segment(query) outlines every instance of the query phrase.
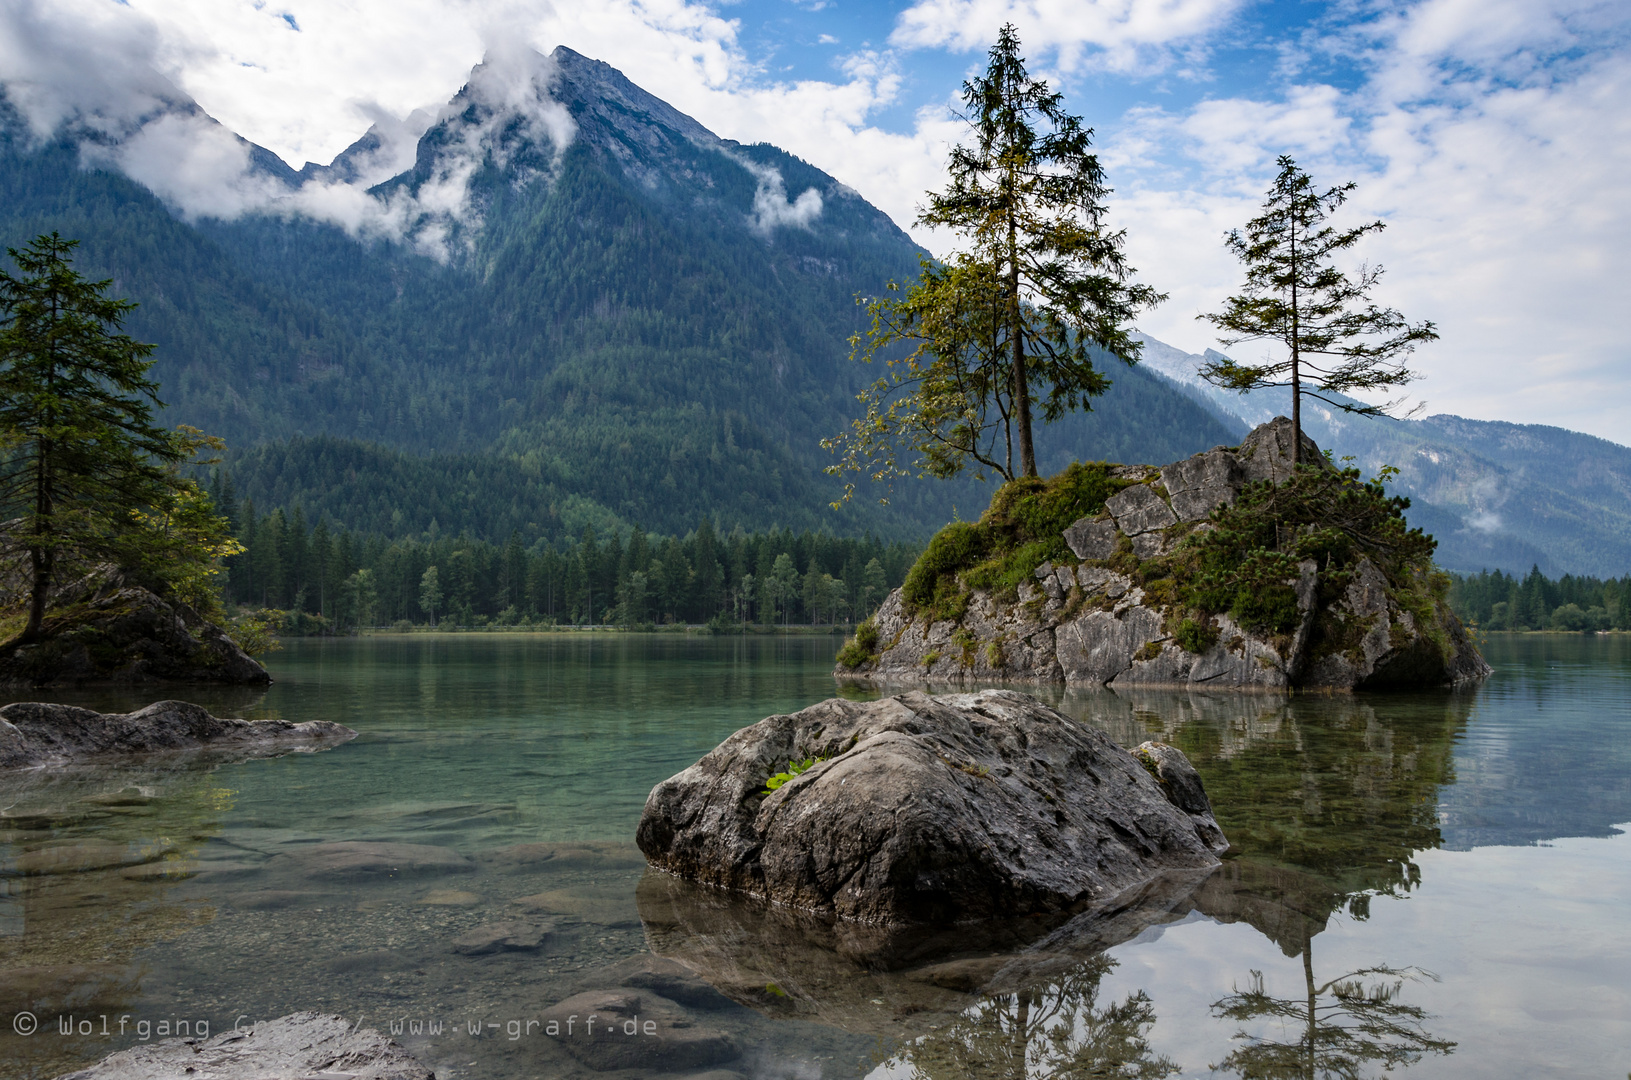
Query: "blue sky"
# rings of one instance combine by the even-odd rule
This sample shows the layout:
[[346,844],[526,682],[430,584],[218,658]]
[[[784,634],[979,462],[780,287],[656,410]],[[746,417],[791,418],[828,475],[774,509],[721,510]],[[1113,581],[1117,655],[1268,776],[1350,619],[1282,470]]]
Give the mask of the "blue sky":
[[[1331,3],[1231,0],[924,0],[892,4],[799,0],[0,0],[0,77],[40,124],[71,115],[135,115],[165,84],[179,87],[228,127],[295,164],[329,160],[373,123],[400,127],[412,111],[443,104],[490,47],[525,43],[546,52],[560,43],[607,62],[727,138],[773,142],[813,162],[863,194],[939,254],[956,242],[913,227],[924,191],[942,183],[946,149],[964,133],[952,115],[958,88],[1004,21],[1016,23],[1033,71],[1066,92],[1066,105],[1093,126],[1116,195],[1110,211],[1143,278],[1172,297],[1142,322],[1147,333],[1194,353],[1215,344],[1194,316],[1215,308],[1240,279],[1220,237],[1252,214],[1282,152],[1291,154],[1321,182],[1358,181],[1349,220],[1381,217],[1389,227],[1355,255],[1386,267],[1381,300],[1438,325],[1443,338],[1416,356],[1428,377],[1411,388],[1431,412],[1567,426],[1631,444],[1631,187],[1631,7],[1622,0],[1357,0]],[[222,152],[202,150],[207,131],[155,131],[146,177],[185,213],[231,214],[256,205]]]

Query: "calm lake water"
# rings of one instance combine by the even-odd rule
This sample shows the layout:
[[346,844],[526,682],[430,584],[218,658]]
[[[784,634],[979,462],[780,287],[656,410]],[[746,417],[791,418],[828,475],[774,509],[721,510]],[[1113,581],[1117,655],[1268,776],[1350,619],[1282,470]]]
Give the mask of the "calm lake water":
[[[1415,1077],[1622,1077],[1631,1073],[1631,796],[1631,638],[1497,636],[1485,649],[1497,675],[1470,693],[1298,698],[1052,692],[1050,702],[1128,745],[1156,736],[1183,747],[1199,769],[1234,850],[1211,880],[1143,899],[1083,935],[1016,952],[973,947],[953,963],[879,970],[856,940],[685,890],[645,870],[631,840],[647,791],[749,722],[833,696],[833,639],[583,635],[411,636],[292,642],[269,659],[277,681],[266,693],[196,692],[191,697],[221,715],[339,720],[363,734],[332,751],[234,763],[173,761],[14,774],[0,781],[0,1075],[50,1078],[183,1022],[212,1031],[313,1008],[389,1029],[443,1077],[741,1076],[746,1077],[1371,1076],[1388,1067]],[[526,1021],[573,994],[623,985],[656,955],[680,960],[725,995],[688,983],[671,1018],[713,1048],[715,1061],[629,1060],[621,1071],[594,1071]],[[549,930],[536,949],[471,954],[481,929],[499,923]],[[152,696],[100,692],[56,697],[108,711],[136,708]],[[405,852],[398,872],[379,873],[368,852]]]

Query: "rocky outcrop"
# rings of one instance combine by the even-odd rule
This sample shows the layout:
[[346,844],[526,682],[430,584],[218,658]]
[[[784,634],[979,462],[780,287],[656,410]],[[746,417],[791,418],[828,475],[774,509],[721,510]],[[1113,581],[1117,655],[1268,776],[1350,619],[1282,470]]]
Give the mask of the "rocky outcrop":
[[0,646],[0,686],[39,687],[62,684],[172,682],[257,685],[271,682],[270,674],[223,630],[180,601],[168,601],[104,568],[64,587],[54,598],[44,625],[44,640],[34,644]]
[[218,719],[199,706],[179,701],[160,701],[130,714],[103,714],[77,707],[50,703],[16,703],[0,708],[0,769],[169,752],[206,750],[244,757],[269,756],[294,751],[318,749],[349,740],[357,734],[353,729],[328,721],[309,721],[297,724],[281,720]]
[[[1170,870],[1213,867],[1227,845],[1192,771],[1177,750],[1142,748],[1148,763],[1116,746],[1107,736],[1012,690],[935,698],[915,692],[865,704],[835,699],[742,729],[693,766],[653,789],[638,827],[637,842],[652,866],[689,879],[837,918],[881,925],[966,923],[1023,914],[1066,913]],[[794,761],[815,760],[811,768],[767,793],[767,780]]]
[[240,1027],[206,1038],[176,1038],[115,1052],[91,1067],[61,1076],[57,1080],[173,1080],[184,1077],[207,1077],[211,1080],[263,1080],[267,1078],[328,1077],[350,1080],[434,1080],[434,1072],[378,1030],[362,1028],[341,1016],[302,1011],[273,1020]]
[[[1456,617],[1422,580],[1394,583],[1368,558],[1360,558],[1334,596],[1315,561],[1305,559],[1286,583],[1296,592],[1296,621],[1288,633],[1255,632],[1223,613],[1181,635],[1184,613],[1174,606],[1172,578],[1140,585],[1134,568],[1172,553],[1220,507],[1231,505],[1248,484],[1268,480],[1282,482],[1293,473],[1291,423],[1281,417],[1256,429],[1236,448],[1219,447],[1161,468],[1117,467],[1114,477],[1129,484],[1107,499],[1102,512],[1073,522],[1062,534],[1071,559],[1043,563],[1013,596],[974,588],[957,619],[937,619],[914,610],[897,588],[871,620],[880,651],[855,667],[839,666],[836,676],[894,685],[976,682],[1062,683],[1074,686],[1176,686],[1228,690],[1359,689],[1452,685],[1480,679],[1490,672]],[[1329,470],[1321,450],[1304,435],[1302,461]]]

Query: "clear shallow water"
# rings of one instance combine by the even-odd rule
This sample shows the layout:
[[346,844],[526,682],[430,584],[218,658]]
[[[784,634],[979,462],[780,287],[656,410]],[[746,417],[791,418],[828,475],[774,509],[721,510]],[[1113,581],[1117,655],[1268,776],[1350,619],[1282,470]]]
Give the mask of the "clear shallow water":
[[[294,642],[271,660],[278,681],[264,695],[225,691],[190,695],[220,714],[339,720],[364,734],[331,752],[233,764],[152,763],[7,777],[0,791],[0,1074],[49,1077],[137,1041],[134,1024],[205,1020],[213,1031],[306,1008],[340,1012],[372,1026],[404,1025],[403,1039],[444,1077],[687,1075],[704,1070],[594,1072],[524,1023],[573,993],[612,986],[654,952],[680,959],[729,996],[689,1008],[681,1022],[730,1040],[740,1053],[722,1066],[755,1077],[1105,1075],[1308,1075],[1308,986],[1315,990],[1314,1076],[1351,1061],[1362,1076],[1390,1063],[1414,1076],[1622,1076],[1631,1070],[1631,836],[1615,827],[1631,821],[1631,642],[1625,638],[1495,637],[1486,651],[1498,674],[1475,693],[1345,698],[1052,693],[1053,703],[1129,745],[1155,735],[1182,746],[1198,766],[1236,851],[1211,881],[1150,898],[1092,937],[1022,961],[964,956],[930,975],[866,965],[864,943],[839,950],[819,931],[685,894],[646,874],[629,841],[648,790],[745,724],[831,696],[832,639],[465,635]],[[517,919],[553,929],[540,950],[468,956],[453,944],[471,929]],[[346,865],[346,843],[416,845],[396,873]],[[106,692],[59,697],[105,710],[145,705],[148,698]],[[23,1037],[10,1020],[26,1008],[43,1026]],[[64,1016],[92,1020],[90,1034],[62,1034]],[[444,1026],[414,1036],[407,1017]]]

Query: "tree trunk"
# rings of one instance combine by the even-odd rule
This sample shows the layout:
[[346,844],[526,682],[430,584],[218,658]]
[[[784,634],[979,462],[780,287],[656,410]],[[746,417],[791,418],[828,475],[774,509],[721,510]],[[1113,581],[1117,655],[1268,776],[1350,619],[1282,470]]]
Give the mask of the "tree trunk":
[[[1292,407],[1293,439],[1292,458],[1294,466],[1301,465],[1301,449],[1302,430],[1300,420],[1300,330],[1298,286],[1299,267],[1297,261],[1296,236],[1296,223],[1293,219],[1290,238],[1291,254],[1291,338],[1290,342],[1292,386],[1293,396]],[[1295,203],[1292,210],[1295,215]]]
[[1307,1025],[1306,1076],[1307,1080],[1316,1080],[1318,1026],[1317,1021],[1317,994],[1312,967],[1311,946],[1311,935],[1305,933],[1303,947],[1303,963],[1305,975],[1308,1014]]
[[1022,476],[1036,477],[1038,473],[1034,449],[1023,331],[1023,313],[1019,289],[1019,272],[1015,228],[1011,220],[1009,226],[1009,290],[1010,322],[1009,331],[1011,340],[1013,392],[1016,421],[1019,435]]

